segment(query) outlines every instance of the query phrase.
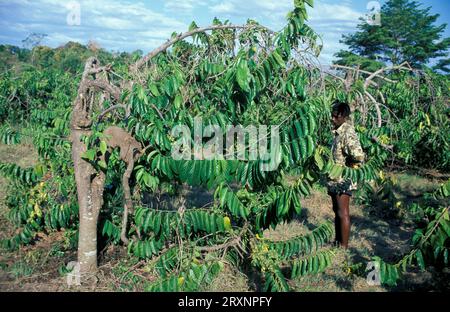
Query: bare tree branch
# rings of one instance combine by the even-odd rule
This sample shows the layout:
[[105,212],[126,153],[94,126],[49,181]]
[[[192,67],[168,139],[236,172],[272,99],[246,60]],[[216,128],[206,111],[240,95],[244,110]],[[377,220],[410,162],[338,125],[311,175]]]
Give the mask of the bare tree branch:
[[122,104],[117,104],[108,108],[101,113],[100,114],[98,117],[98,121],[101,121],[105,115],[112,111],[117,109],[122,108],[126,111],[126,116],[127,118],[130,114],[130,108],[128,105]]
[[203,246],[197,247],[197,250],[211,252],[220,250],[235,246],[236,246],[241,242],[241,238],[242,237],[238,236],[231,239],[225,243],[217,245],[211,246]]
[[[343,69],[355,71],[366,74],[371,75],[374,73],[372,72],[371,72],[355,68],[351,67],[334,64],[330,66],[330,67]],[[395,83],[396,81],[390,79],[385,77],[378,74],[376,76],[386,81],[391,83]]]
[[200,33],[212,30],[229,29],[243,29],[258,28],[262,28],[272,33],[272,31],[265,27],[258,25],[215,25],[202,28],[198,28],[178,35],[152,51],[143,57],[134,64],[130,69],[133,72],[137,72],[138,69],[144,65],[151,59],[160,53],[165,51],[171,46],[177,42],[186,38],[194,35]]
[[120,101],[121,90],[117,87],[103,80],[95,79],[96,80],[91,80],[87,81],[87,86],[96,88],[100,90],[108,92],[116,101]]
[[88,69],[86,73],[84,74],[88,75],[92,75],[97,74],[103,72],[110,72],[111,68],[111,64],[106,65],[101,67],[96,67]]
[[239,249],[241,241],[242,236],[245,234],[248,229],[248,223],[245,223],[240,233],[236,236],[230,239],[226,242],[222,244],[211,246],[205,246],[195,247],[200,251],[205,251],[209,252],[216,251],[224,249],[228,249],[230,247],[239,247],[235,250],[239,251]]
[[403,69],[412,70],[408,63],[409,62],[405,62],[401,64],[396,66],[391,66],[382,68],[378,70],[373,73],[368,77],[367,77],[364,85],[364,89],[367,89],[369,85],[373,78],[374,78],[377,76],[381,77],[380,76],[381,73],[388,70],[401,69]]
[[154,109],[155,109],[159,116],[163,121],[165,120],[163,115],[159,109],[152,103],[150,103],[151,107]]
[[377,117],[377,125],[379,129],[382,125],[382,116],[381,111],[379,105],[379,104],[371,94],[367,91],[365,91],[365,93],[371,100],[374,104],[376,109]]

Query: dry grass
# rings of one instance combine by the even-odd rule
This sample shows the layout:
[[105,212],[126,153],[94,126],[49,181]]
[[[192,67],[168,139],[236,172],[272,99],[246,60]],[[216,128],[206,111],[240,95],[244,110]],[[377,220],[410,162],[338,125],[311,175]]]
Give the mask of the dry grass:
[[21,166],[26,167],[33,166],[36,162],[38,158],[37,152],[34,148],[33,144],[25,139],[23,143],[18,145],[7,145],[0,143],[0,162],[7,163],[15,163]]
[[235,268],[225,264],[224,268],[218,275],[211,284],[211,285],[206,288],[207,291],[218,292],[246,292],[250,291],[249,282],[247,276]]

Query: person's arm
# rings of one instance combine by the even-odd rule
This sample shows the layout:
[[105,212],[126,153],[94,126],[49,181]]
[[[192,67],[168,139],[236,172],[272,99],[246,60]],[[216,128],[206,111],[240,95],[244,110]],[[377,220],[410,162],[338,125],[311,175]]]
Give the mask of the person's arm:
[[365,159],[365,155],[361,146],[359,138],[356,132],[353,127],[350,127],[345,135],[346,140],[345,141],[345,153],[349,159],[350,157],[349,162],[351,166],[358,166],[363,163]]

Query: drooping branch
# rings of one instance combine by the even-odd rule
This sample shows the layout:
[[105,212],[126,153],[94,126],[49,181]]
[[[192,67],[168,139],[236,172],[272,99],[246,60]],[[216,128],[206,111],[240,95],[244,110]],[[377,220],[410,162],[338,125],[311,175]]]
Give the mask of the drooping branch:
[[367,91],[365,91],[365,95],[374,103],[377,115],[377,124],[378,128],[381,128],[382,124],[382,116],[381,111],[379,105],[379,104],[371,94]]
[[110,72],[112,66],[109,64],[104,66],[98,67],[92,67],[92,65],[99,63],[97,62],[99,61],[95,59],[91,61],[91,67],[82,74],[84,75],[94,75],[103,72]]
[[412,68],[410,67],[408,62],[405,62],[401,64],[396,66],[391,66],[382,68],[374,72],[369,76],[366,79],[364,85],[364,89],[367,89],[370,83],[375,77],[380,76],[381,73],[385,71],[391,70],[400,69],[412,70]]
[[[99,123],[104,117],[104,116],[113,111],[121,108],[125,110],[126,114],[125,118],[129,117],[131,113],[131,109],[129,105],[121,104],[115,104],[117,105],[112,105],[112,106],[106,109],[99,114],[98,119]],[[150,105],[157,113],[161,120],[164,120],[164,117],[160,110],[152,103],[150,103]]]
[[122,178],[122,182],[124,197],[124,210],[122,219],[121,240],[127,246],[129,242],[127,236],[128,213],[132,212],[133,206],[129,182],[134,166],[134,160],[135,159],[131,158],[127,165],[125,172]]
[[220,250],[226,250],[231,247],[235,247],[240,254],[239,250],[244,251],[241,245],[243,237],[248,230],[249,226],[248,227],[248,223],[245,223],[241,230],[239,234],[231,238],[227,241],[224,243],[212,246],[200,246],[195,248],[199,251],[210,252],[212,252]]
[[152,103],[150,103],[151,107],[158,113],[158,115],[161,119],[162,120],[164,121],[165,120],[163,115],[156,105]]
[[[374,72],[365,71],[360,69],[359,67],[355,68],[341,65],[334,64],[329,67],[348,70],[344,79],[340,77],[336,77],[344,83],[345,90],[349,92],[351,87],[358,78],[359,73],[363,73],[369,75],[365,80],[363,87],[364,91],[364,95],[374,104],[377,116],[377,125],[379,129],[382,125],[382,113],[380,108],[380,104],[375,98],[368,90],[369,86],[379,87],[379,85],[372,80],[375,78],[379,78],[387,82],[393,83],[397,82],[382,75],[382,73],[386,71],[399,69],[413,71],[413,70],[407,61],[399,65],[384,67]],[[383,94],[378,90],[376,90],[377,94],[381,96],[382,103],[386,103]],[[364,99],[362,95],[361,99],[364,104]]]
[[241,243],[241,236],[237,236],[233,238],[222,244],[211,246],[203,246],[197,247],[198,252],[199,251],[212,252],[225,249],[232,247],[237,246]]
[[199,28],[180,34],[169,40],[165,43],[150,52],[135,63],[129,70],[133,72],[136,72],[143,66],[151,59],[156,56],[160,53],[165,51],[171,46],[179,41],[192,36],[196,34],[201,33],[208,31],[214,30],[237,29],[242,29],[261,28],[271,33],[274,33],[269,29],[259,25],[213,25],[203,28]]
[[[330,66],[330,67],[342,69],[354,71],[358,71],[358,72],[370,75],[374,74],[375,73],[371,72],[359,69],[360,68],[356,68],[340,65],[334,64]],[[395,83],[396,81],[390,79],[379,74],[377,74],[376,77],[391,83]]]
[[105,115],[112,111],[113,111],[120,108],[124,109],[126,112],[126,117],[128,117],[129,116],[131,112],[130,113],[130,108],[128,105],[122,104],[117,104],[108,108],[102,112],[100,114],[98,117],[98,121],[101,121]]
[[[408,61],[403,63],[397,66],[391,66],[382,68],[376,71],[366,78],[364,85],[364,88],[366,96],[374,103],[377,115],[377,125],[379,129],[382,125],[382,119],[380,105],[375,99],[367,90],[369,86],[369,85],[375,77],[379,76],[382,72],[389,70],[401,69],[412,70],[411,66],[410,68]],[[381,94],[382,100],[384,103],[384,98],[380,91],[378,90],[377,90],[379,94]]]
[[142,153],[142,146],[131,134],[119,127],[111,126],[104,131],[108,147],[113,148],[120,147],[120,159],[124,161],[127,166],[122,178],[122,183],[124,195],[124,210],[122,219],[121,240],[126,245],[129,243],[126,234],[128,219],[128,214],[133,212],[133,207],[129,182],[134,166],[135,161]]
[[350,71],[347,71],[344,81],[344,87],[346,92],[350,92],[352,86],[355,80],[355,73]]
[[87,82],[87,86],[95,88],[102,91],[108,92],[116,101],[120,101],[121,90],[117,87],[109,83],[105,80],[96,79],[94,80],[90,80]]

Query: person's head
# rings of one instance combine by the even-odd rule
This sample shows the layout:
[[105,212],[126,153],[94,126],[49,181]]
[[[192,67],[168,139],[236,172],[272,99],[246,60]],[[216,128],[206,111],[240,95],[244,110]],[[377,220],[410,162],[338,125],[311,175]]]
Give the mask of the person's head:
[[333,118],[331,118],[334,129],[336,129],[340,127],[349,117],[351,112],[350,107],[346,102],[342,102],[337,100],[332,105],[331,113],[332,117]]

